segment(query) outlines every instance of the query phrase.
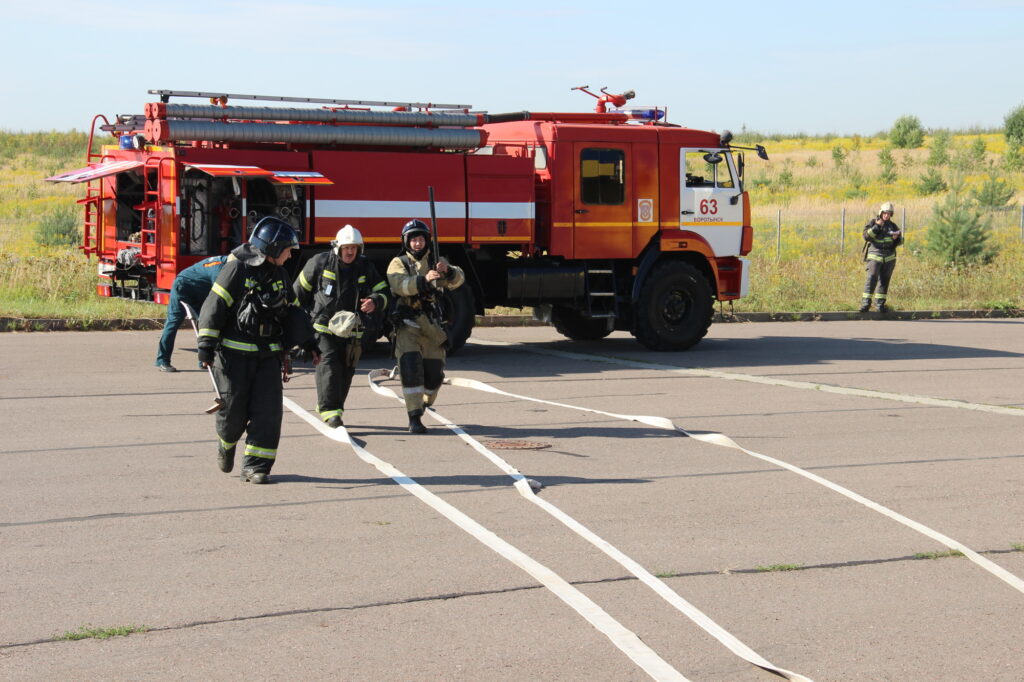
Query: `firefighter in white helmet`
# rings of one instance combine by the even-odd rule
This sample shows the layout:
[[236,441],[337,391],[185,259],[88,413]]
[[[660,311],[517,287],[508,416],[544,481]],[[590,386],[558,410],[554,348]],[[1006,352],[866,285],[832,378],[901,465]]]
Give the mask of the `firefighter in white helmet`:
[[888,287],[896,264],[896,248],[904,242],[900,228],[891,219],[894,213],[894,205],[890,202],[885,202],[879,208],[878,215],[864,226],[863,234],[865,241],[864,258],[866,262],[867,277],[859,310],[862,314],[869,311],[873,299],[878,313],[885,313]]
[[316,255],[306,263],[294,284],[294,291],[302,307],[310,312],[317,339],[321,360],[315,371],[318,406],[320,417],[332,428],[343,426],[344,406],[362,350],[363,333],[376,334],[380,327],[377,321],[388,304],[387,284],[363,253],[364,243],[359,229],[346,224],[337,234],[329,250]]
[[391,261],[387,270],[388,283],[398,302],[393,316],[395,352],[398,363],[409,422],[409,432],[423,434],[426,430],[421,420],[425,408],[433,404],[443,381],[447,335],[443,328],[442,313],[438,298],[443,291],[457,288],[465,282],[465,275],[461,269],[432,254],[430,229],[422,220],[411,220],[402,229],[403,252]]

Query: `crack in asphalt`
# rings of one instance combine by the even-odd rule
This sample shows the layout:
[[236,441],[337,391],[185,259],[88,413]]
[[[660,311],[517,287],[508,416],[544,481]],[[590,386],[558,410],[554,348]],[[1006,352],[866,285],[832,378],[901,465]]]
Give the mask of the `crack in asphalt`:
[[[274,618],[355,611],[430,602],[441,602],[456,599],[507,594],[532,590],[545,589],[543,585],[522,585],[499,589],[456,592],[429,595],[343,606],[283,610],[230,618],[199,620],[173,625],[147,627],[139,633],[181,631],[211,625],[237,623]],[[931,557],[909,555],[905,556],[803,565],[795,565],[784,572],[804,572],[814,570],[829,570],[912,561],[929,561],[963,557],[949,556]],[[729,575],[762,574],[777,572],[760,568],[732,569],[670,573],[660,573],[656,576],[664,580],[670,579]],[[68,641],[57,636],[19,642],[0,644],[0,651],[11,649]],[[636,577],[628,575],[596,579],[569,581],[573,586],[610,584],[621,582],[638,581]],[[1016,549],[979,550],[982,555],[1011,554],[1023,551]]]

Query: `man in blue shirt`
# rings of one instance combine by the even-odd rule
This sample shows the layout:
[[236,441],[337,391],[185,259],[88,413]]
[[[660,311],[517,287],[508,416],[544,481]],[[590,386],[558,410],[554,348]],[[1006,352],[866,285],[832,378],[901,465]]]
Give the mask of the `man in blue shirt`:
[[220,272],[227,260],[227,255],[206,258],[181,271],[173,282],[165,325],[159,344],[155,366],[162,372],[173,372],[178,371],[170,363],[176,335],[181,322],[186,318],[181,302],[185,302],[198,314]]

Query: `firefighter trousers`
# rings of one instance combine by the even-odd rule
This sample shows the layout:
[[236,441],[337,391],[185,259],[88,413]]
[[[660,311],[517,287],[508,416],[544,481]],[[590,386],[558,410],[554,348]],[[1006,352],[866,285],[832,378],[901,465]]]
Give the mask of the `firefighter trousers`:
[[177,280],[173,285],[167,308],[167,317],[159,343],[156,361],[157,366],[169,364],[173,350],[177,333],[181,324],[186,318],[181,302],[183,301],[189,305],[197,317],[211,286],[184,280],[180,284]]
[[425,407],[431,406],[435,401],[444,378],[446,334],[442,328],[434,323],[423,313],[414,319],[419,328],[402,323],[396,331],[395,344],[395,357],[398,362],[405,403],[408,413],[412,416],[422,416]]
[[216,355],[213,367],[215,380],[225,402],[224,408],[217,413],[216,429],[223,448],[233,447],[245,433],[246,443],[242,468],[251,468],[257,472],[270,473],[276,458],[280,437],[283,406],[281,363],[278,355],[267,355],[260,357],[258,353],[234,353],[221,350]]
[[879,304],[885,303],[887,296],[887,291],[896,263],[895,258],[887,262],[883,262],[875,260],[868,260],[866,264],[867,277],[862,297],[863,301],[870,303],[872,297]]
[[333,335],[320,333],[318,337],[318,345],[321,359],[315,370],[315,377],[317,392],[318,412],[325,422],[334,416],[343,417],[345,403],[362,350],[360,340],[356,338],[340,338]]

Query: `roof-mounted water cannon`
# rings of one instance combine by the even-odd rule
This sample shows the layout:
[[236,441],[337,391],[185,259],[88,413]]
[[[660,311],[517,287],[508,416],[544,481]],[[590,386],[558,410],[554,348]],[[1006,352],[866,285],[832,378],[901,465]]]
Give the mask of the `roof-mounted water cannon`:
[[572,90],[579,90],[599,100],[595,108],[595,112],[600,113],[606,113],[609,104],[617,108],[623,107],[627,101],[635,97],[635,93],[632,89],[619,94],[607,93],[607,86],[600,88],[601,96],[594,93],[589,90],[590,85],[581,86],[573,87]]

